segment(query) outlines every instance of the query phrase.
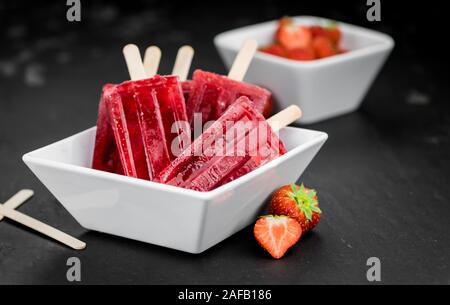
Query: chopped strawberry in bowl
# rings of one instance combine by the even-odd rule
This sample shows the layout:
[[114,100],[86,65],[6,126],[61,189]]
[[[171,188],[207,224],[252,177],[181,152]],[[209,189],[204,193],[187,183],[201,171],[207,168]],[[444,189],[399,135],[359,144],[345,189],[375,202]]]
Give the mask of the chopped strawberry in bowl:
[[247,26],[221,33],[215,37],[214,42],[227,67],[231,67],[235,56],[246,39],[253,38],[258,42],[259,47],[245,77],[246,81],[256,84],[268,89],[273,93],[274,109],[282,109],[294,104],[304,110],[303,116],[295,123],[302,124],[310,124],[354,111],[360,106],[372,83],[395,45],[393,39],[388,35],[358,26],[314,16],[295,16]]
[[312,34],[309,28],[305,26],[296,26],[293,21],[289,18],[284,17],[280,20],[278,28],[275,34],[275,42],[283,48],[289,50],[300,48],[305,48],[309,46],[311,42],[312,38]]
[[285,17],[280,20],[272,43],[261,48],[260,51],[269,54],[294,60],[305,61],[314,60],[329,57],[335,55],[345,53],[344,49],[340,47],[342,36],[342,32],[336,23],[330,22],[325,26],[315,25],[310,26],[304,25],[296,25],[292,18]]

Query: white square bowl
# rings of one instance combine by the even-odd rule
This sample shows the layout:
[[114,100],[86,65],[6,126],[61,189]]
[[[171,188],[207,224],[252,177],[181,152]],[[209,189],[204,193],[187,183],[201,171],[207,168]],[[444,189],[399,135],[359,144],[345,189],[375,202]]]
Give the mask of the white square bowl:
[[[360,27],[339,22],[338,24],[343,34],[342,47],[350,51],[345,53],[322,59],[311,61],[296,61],[260,52],[257,52],[244,79],[248,82],[260,85],[272,91],[275,101],[275,108],[282,109],[292,104],[300,106],[303,111],[303,117],[296,123],[312,123],[353,111],[359,107],[364,97],[394,46],[394,41],[389,35]],[[240,28],[220,34],[215,37],[214,42],[225,64],[230,67],[240,48],[246,39],[252,38],[257,40],[260,46],[271,43],[277,26],[278,20],[268,22]],[[321,24],[325,19],[319,17],[303,16],[293,17],[296,24]]]
[[200,253],[218,243],[253,222],[258,213],[273,190],[282,185],[295,182],[327,139],[327,133],[290,127],[281,130],[280,136],[289,152],[270,162],[250,173],[210,192],[199,192],[96,170],[90,168],[95,140],[96,126],[80,133],[24,155],[23,160],[32,171],[78,222],[85,228],[192,253]]

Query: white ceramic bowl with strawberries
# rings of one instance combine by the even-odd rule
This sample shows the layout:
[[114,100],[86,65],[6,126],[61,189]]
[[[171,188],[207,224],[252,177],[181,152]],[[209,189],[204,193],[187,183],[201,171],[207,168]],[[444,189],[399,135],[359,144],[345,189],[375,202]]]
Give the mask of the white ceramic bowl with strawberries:
[[200,253],[218,243],[253,222],[274,189],[297,180],[327,139],[327,134],[316,131],[290,127],[280,130],[280,137],[284,142],[287,153],[247,174],[210,192],[200,192],[91,169],[96,127],[87,130],[24,155],[23,160],[33,172],[78,222],[85,228],[192,253]]
[[[349,52],[329,57],[310,61],[298,61],[260,52],[256,54],[245,77],[245,81],[263,86],[273,92],[275,101],[275,111],[294,104],[298,105],[303,111],[303,116],[296,123],[312,123],[353,111],[359,107],[368,90],[394,46],[394,40],[389,36],[382,33],[356,26],[338,22],[337,26],[342,30],[342,41],[341,46]],[[277,28],[278,20],[269,22],[248,26],[223,33],[216,36],[214,42],[225,64],[230,67],[237,53],[245,40],[251,38],[256,39],[261,47],[272,43],[274,34]],[[295,24],[310,25],[322,24],[325,20],[319,17],[303,16],[293,17]]]

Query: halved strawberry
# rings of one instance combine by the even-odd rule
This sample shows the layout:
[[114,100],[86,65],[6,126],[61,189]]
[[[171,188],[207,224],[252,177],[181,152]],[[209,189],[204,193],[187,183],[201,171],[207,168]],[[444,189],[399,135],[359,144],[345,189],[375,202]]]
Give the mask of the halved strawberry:
[[295,25],[292,19],[285,17],[280,20],[278,28],[275,35],[275,40],[283,47],[287,50],[306,48],[310,45],[312,39],[312,35],[310,30],[308,27]]
[[316,59],[315,53],[313,49],[310,47],[306,48],[300,49],[295,49],[288,52],[288,58],[296,60],[312,60]]
[[286,27],[290,27],[293,25],[293,21],[291,18],[287,17],[283,17],[278,21],[278,25],[277,29],[275,33],[274,39],[275,41],[279,41],[279,37],[282,29],[283,29]]
[[270,203],[269,212],[275,215],[283,215],[291,217],[295,219],[300,223],[303,233],[305,233],[315,227],[319,221],[322,213],[319,207],[318,202],[317,194],[315,190],[306,188],[303,184],[300,187],[295,184],[284,186],[277,190],[273,195]]
[[282,46],[278,44],[272,44],[270,45],[269,45],[260,49],[260,51],[266,53],[278,56],[284,57],[286,56],[286,52]]
[[281,258],[289,248],[296,244],[301,237],[302,231],[300,224],[295,220],[286,216],[275,216],[270,215],[266,216],[263,216],[259,218],[254,227],[254,235],[260,245],[271,254],[271,256],[277,259]]
[[337,51],[333,42],[328,38],[324,36],[318,36],[313,39],[312,45],[318,58],[323,58],[338,54],[337,53]]
[[322,36],[328,38],[336,45],[338,45],[341,39],[342,35],[341,31],[337,25],[333,24],[333,25],[328,27],[316,26],[311,26],[310,29],[313,36],[314,37]]
[[326,31],[328,38],[329,38],[337,45],[338,45],[341,39],[342,35],[341,30],[336,26],[332,26],[334,27],[327,28]]
[[325,29],[321,26],[315,25],[310,27],[310,30],[313,36],[313,37],[320,36],[326,36]]

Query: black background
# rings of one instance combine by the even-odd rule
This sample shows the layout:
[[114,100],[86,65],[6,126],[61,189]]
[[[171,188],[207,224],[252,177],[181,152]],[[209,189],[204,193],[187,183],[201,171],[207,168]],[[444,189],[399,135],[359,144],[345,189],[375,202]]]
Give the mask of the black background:
[[[366,259],[372,256],[380,257],[382,264],[382,284],[434,283],[450,284],[449,255],[450,251],[449,222],[450,216],[449,139],[450,125],[448,61],[448,13],[442,2],[382,1],[382,22],[369,23],[366,19],[366,1],[265,1],[121,1],[82,1],[82,22],[67,23],[65,1],[13,1],[0,3],[0,201],[4,201],[21,188],[33,188],[37,195],[19,210],[83,239],[89,246],[84,252],[74,252],[8,221],[0,222],[0,284],[67,283],[65,262],[70,255],[81,258],[83,283],[238,284],[302,284],[307,283],[366,284]],[[212,43],[213,36],[223,31],[246,25],[278,18],[284,15],[318,15],[375,29],[390,34],[397,43],[394,51],[357,112],[306,127],[328,132],[329,140],[302,176],[301,181],[318,190],[324,217],[317,229],[306,236],[280,261],[271,260],[255,243],[249,227],[200,255],[192,255],[82,229],[32,174],[21,161],[22,154],[95,125],[101,84],[121,81],[128,76],[120,50],[125,43],[134,42],[143,48],[150,44],[159,45],[163,51],[161,74],[170,72],[177,49],[183,44],[192,44],[196,50],[193,66],[225,74],[225,69]]]

